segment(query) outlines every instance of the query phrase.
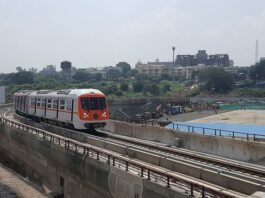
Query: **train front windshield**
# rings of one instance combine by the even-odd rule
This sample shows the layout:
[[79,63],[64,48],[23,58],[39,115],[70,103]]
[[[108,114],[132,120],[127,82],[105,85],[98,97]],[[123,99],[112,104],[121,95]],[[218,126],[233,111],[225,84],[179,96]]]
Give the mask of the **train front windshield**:
[[83,110],[102,110],[106,109],[106,99],[103,97],[92,97],[90,98],[85,97],[81,98],[81,105]]

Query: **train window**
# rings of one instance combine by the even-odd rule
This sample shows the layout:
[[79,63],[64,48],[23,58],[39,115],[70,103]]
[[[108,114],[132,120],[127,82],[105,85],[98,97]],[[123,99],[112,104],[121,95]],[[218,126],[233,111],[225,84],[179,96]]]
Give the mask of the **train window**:
[[22,108],[22,96],[20,96],[20,100],[19,107],[21,111]]
[[37,100],[37,107],[40,107],[41,105],[41,99],[39,97]]
[[98,110],[99,108],[98,98],[92,97],[94,98],[90,98],[90,104],[91,110]]
[[65,100],[60,100],[60,108],[61,110],[65,109]]
[[41,107],[45,108],[45,99],[42,99],[41,102]]
[[53,109],[57,109],[57,99],[54,99],[53,102]]
[[52,107],[52,100],[51,99],[47,99],[47,108],[51,109]]
[[69,109],[71,112],[72,108],[72,101],[67,101],[66,107],[68,111]]
[[31,106],[35,106],[35,98],[31,98],[30,102],[31,101],[30,105],[31,103]]
[[90,109],[89,106],[89,102],[88,98],[81,98],[81,106],[83,110],[89,110]]
[[101,111],[102,110],[106,109],[106,99],[104,98],[99,98],[99,103]]
[[17,95],[17,105],[16,106],[18,110],[19,107],[19,97]]

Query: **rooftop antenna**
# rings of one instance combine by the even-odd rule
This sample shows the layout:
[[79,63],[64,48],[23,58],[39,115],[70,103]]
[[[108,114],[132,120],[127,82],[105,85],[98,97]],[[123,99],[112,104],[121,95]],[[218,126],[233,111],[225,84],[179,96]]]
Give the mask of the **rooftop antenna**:
[[256,44],[255,53],[255,63],[258,63],[258,40],[256,40]]

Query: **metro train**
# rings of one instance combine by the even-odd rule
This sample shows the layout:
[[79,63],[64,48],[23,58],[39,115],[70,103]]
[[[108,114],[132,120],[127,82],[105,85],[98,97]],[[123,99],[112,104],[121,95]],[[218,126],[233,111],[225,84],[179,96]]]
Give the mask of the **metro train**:
[[109,110],[106,97],[102,92],[96,89],[69,89],[67,90],[61,90],[57,91],[49,90],[41,90],[37,91],[23,90],[19,91],[14,94],[14,102],[15,112],[20,115],[27,117],[40,122],[46,122],[51,124],[58,125],[64,127],[77,129],[84,130],[84,129],[93,130],[96,128],[104,127],[109,119]]

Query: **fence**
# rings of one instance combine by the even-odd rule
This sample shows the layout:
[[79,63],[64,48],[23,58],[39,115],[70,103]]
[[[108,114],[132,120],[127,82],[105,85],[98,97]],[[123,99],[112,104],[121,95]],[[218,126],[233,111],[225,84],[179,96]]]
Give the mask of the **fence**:
[[[227,130],[223,129],[211,128],[195,126],[183,124],[175,123],[168,123],[170,128],[171,124],[173,126],[171,127],[173,130],[189,132],[195,133],[199,133],[204,135],[219,136],[225,137],[240,138],[244,139],[248,141],[265,141],[265,135],[259,134],[242,132],[238,131]],[[153,126],[159,126],[157,125],[164,126],[163,121],[161,122],[157,120],[152,120],[140,119],[138,120],[126,118],[116,118],[114,119],[120,121],[125,122],[139,124]]]

